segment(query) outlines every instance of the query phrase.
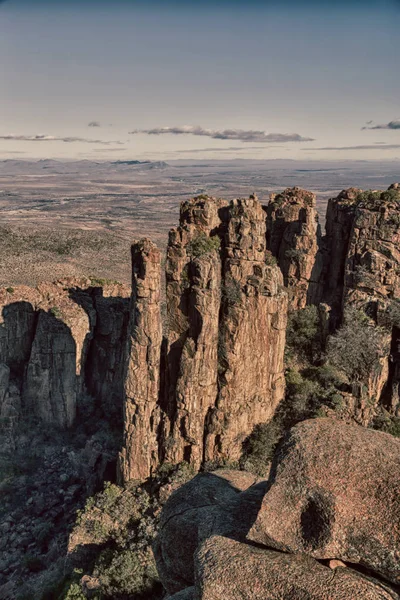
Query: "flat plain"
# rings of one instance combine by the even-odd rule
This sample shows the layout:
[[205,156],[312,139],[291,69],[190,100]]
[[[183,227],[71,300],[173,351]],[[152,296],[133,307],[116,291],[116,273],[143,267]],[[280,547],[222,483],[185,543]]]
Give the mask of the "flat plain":
[[176,224],[181,201],[196,195],[205,193],[228,200],[256,193],[263,204],[267,204],[270,194],[288,187],[298,186],[317,193],[317,206],[322,227],[328,198],[349,187],[359,187],[363,189],[386,189],[392,182],[400,180],[400,161],[383,162],[371,161],[332,162],[277,160],[260,161],[250,160],[195,160],[161,162],[117,161],[113,162],[40,160],[41,161],[7,160],[0,162],[0,286],[11,286],[21,284],[36,285],[39,281],[84,276],[130,283],[129,247],[133,240],[147,236],[164,249],[168,238],[168,230]]

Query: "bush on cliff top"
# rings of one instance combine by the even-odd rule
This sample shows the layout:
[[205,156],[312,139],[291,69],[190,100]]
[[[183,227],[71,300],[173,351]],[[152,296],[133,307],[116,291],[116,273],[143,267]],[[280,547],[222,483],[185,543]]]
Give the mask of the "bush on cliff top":
[[207,254],[220,249],[220,238],[217,236],[208,237],[205,233],[199,233],[196,237],[191,240],[188,245],[188,252],[191,257],[196,258],[201,257]]
[[384,349],[384,334],[382,329],[374,325],[370,318],[362,311],[351,307],[345,310],[343,326],[329,339],[327,351],[327,357],[329,362],[343,372],[351,382],[367,381],[369,377],[376,367]]

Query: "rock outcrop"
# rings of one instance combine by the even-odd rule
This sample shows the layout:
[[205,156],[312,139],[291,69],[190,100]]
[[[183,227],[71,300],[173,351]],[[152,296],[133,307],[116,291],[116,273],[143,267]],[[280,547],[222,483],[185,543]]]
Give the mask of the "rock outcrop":
[[322,559],[334,558],[367,567],[396,584],[400,584],[400,441],[390,435],[328,419],[313,419],[299,424],[291,430],[274,459],[268,489],[258,516],[248,536],[250,540],[285,552],[296,553],[306,553],[315,558]]
[[389,435],[331,419],[316,419],[303,422],[292,428],[276,452],[268,481],[257,481],[250,473],[234,471],[218,471],[198,475],[171,495],[162,510],[159,531],[154,547],[157,568],[163,584],[169,594],[182,594],[197,600],[241,599],[256,600],[296,600],[399,599],[400,498],[399,477],[400,442]]
[[124,425],[124,446],[120,456],[119,467],[122,480],[137,479],[146,479],[158,464],[157,429],[160,421],[158,408],[161,341],[162,336],[161,329],[160,297],[161,289],[161,253],[149,239],[132,245],[132,284],[131,313],[129,326],[127,366],[125,376]]
[[305,555],[290,555],[248,545],[226,537],[214,536],[203,543],[196,556],[196,580],[198,593],[194,597],[200,600],[281,600],[392,600],[399,598],[398,594],[380,581],[364,577],[350,568],[338,568],[334,571]]
[[203,440],[205,433],[205,423],[208,412],[215,404],[218,391],[218,352],[219,314],[221,299],[221,268],[220,249],[221,239],[217,234],[222,228],[220,212],[227,203],[205,197],[184,202],[181,207],[180,226],[170,232],[166,264],[166,284],[167,312],[165,393],[164,402],[165,408],[163,454],[166,461],[177,462],[185,460],[198,468],[204,460]]
[[222,302],[220,312],[218,352],[219,356],[218,393],[215,406],[209,411],[205,439],[205,459],[212,461],[223,459],[237,460],[240,456],[243,442],[257,424],[269,421],[284,395],[284,368],[283,361],[287,316],[287,295],[282,289],[282,275],[277,267],[269,264],[265,240],[265,220],[262,207],[254,196],[247,200],[236,200],[230,203],[222,257]]
[[[171,231],[167,252],[166,271],[166,329],[160,361],[154,359],[150,378],[152,382],[160,381],[160,391],[153,382],[150,397],[143,405],[142,417],[134,419],[129,407],[132,397],[147,397],[140,387],[150,354],[131,354],[132,371],[127,380],[129,391],[126,398],[125,448],[121,455],[121,472],[125,480],[149,476],[158,456],[160,461],[176,463],[185,460],[197,469],[205,462],[237,459],[241,453],[243,442],[256,425],[270,419],[284,394],[283,358],[287,312],[287,295],[282,289],[283,279],[278,267],[267,263],[265,214],[256,197],[228,202],[200,196],[182,204],[179,228]],[[156,357],[160,356],[161,344],[155,333],[157,318],[153,317],[146,336]],[[145,262],[143,249],[133,257],[133,271],[140,270],[140,264]],[[144,273],[143,287],[149,289],[152,285]],[[133,312],[137,303],[134,290],[132,305]],[[125,467],[132,453],[131,467]],[[149,463],[148,454],[154,457]]]
[[[194,583],[194,554],[200,543],[214,534],[231,535],[244,540],[251,523],[256,517],[264,490],[262,486],[250,494],[242,495],[241,492],[252,486],[256,481],[255,475],[239,471],[220,471],[213,473],[200,474],[172,494],[162,511],[160,523],[160,532],[155,543],[154,548],[158,571],[168,592],[173,593]],[[246,506],[242,512],[244,501]]]
[[[90,280],[64,280],[53,284],[41,284],[36,288],[21,286],[0,291],[0,415],[4,422],[11,423],[22,416],[33,416],[44,422],[63,428],[69,427],[73,424],[80,399],[86,391],[95,392],[98,403],[104,403],[114,396],[119,396],[119,411],[122,412],[122,395],[117,391],[121,383],[121,376],[115,364],[121,339],[125,335],[123,324],[124,317],[127,313],[127,290],[124,286],[106,285],[103,290],[92,286]],[[120,308],[113,310],[121,315],[120,327],[108,333],[108,347],[105,343],[106,336],[95,326],[104,319],[105,306],[117,301]],[[99,309],[100,299],[98,295],[102,295],[103,309]],[[100,311],[104,315],[98,319]],[[103,349],[97,352],[94,347]]]
[[294,186],[294,188],[288,188],[281,193],[272,195],[269,203],[266,208],[267,218],[267,245],[272,254],[276,259],[282,271],[285,285],[289,291],[289,303],[290,309],[295,310],[303,308],[308,304],[317,304],[321,301],[323,286],[322,276],[323,272],[323,255],[320,229],[316,207],[316,196],[312,193]]

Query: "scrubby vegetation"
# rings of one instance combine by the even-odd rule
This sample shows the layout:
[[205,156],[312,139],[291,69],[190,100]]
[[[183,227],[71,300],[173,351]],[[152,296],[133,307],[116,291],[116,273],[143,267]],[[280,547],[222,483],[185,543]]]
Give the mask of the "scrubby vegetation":
[[382,329],[374,324],[370,318],[362,311],[353,308],[349,308],[345,311],[343,324],[336,334],[331,337],[328,343],[327,354],[329,361],[346,375],[349,381],[360,382],[366,382],[376,367],[384,349],[384,335]]
[[[366,401],[373,405],[375,400],[368,397],[368,387],[369,379],[379,366],[379,359],[386,351],[384,329],[376,325],[364,311],[349,307],[345,312],[342,326],[324,342],[321,333],[321,325],[318,310],[314,305],[289,314],[285,354],[286,370],[286,394],[274,417],[270,422],[258,426],[244,443],[241,467],[263,476],[277,446],[286,431],[295,424],[305,419],[328,415],[333,411],[339,414],[346,410],[346,398],[351,397],[354,383],[367,396]],[[400,419],[392,416],[381,407],[376,409],[376,415],[368,425],[400,437]],[[397,302],[389,311],[397,321],[399,314]]]
[[377,191],[369,190],[363,191],[358,194],[356,198],[356,202],[360,207],[365,208],[372,210],[377,210],[383,203],[390,202],[400,202],[400,189],[389,189],[385,191]]
[[85,508],[79,512],[76,525],[70,539],[81,570],[71,572],[58,600],[83,600],[88,597],[84,593],[85,587],[90,581],[91,591],[90,597],[99,600],[155,600],[163,598],[163,591],[159,580],[151,547],[157,531],[159,514],[162,506],[171,491],[193,477],[195,473],[185,462],[175,466],[164,464],[153,479],[142,484],[133,483],[124,488],[111,483],[106,483],[103,490],[87,500]]
[[197,235],[194,239],[189,242],[188,247],[188,251],[189,255],[193,258],[198,258],[215,251],[218,251],[220,248],[220,238],[217,236],[208,237],[205,233],[202,233]]

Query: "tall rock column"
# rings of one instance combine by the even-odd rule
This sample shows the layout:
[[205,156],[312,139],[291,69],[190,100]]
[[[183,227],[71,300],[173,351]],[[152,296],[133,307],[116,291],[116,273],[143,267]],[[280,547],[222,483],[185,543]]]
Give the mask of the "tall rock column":
[[369,396],[378,402],[383,393],[382,401],[392,413],[400,413],[399,385],[400,357],[399,351],[400,343],[400,188],[392,187],[385,192],[364,192],[358,195],[349,240],[344,272],[344,282],[342,302],[343,310],[349,305],[362,308],[387,332],[384,342],[383,355],[380,362],[380,368],[371,374],[369,385]]
[[289,291],[289,306],[291,310],[297,310],[303,308],[308,304],[316,304],[320,301],[322,293],[321,279],[323,266],[323,256],[321,246],[321,238],[316,207],[316,196],[312,193],[294,186],[294,188],[288,188],[279,194],[273,194],[266,209],[267,215],[267,245],[272,254],[276,259],[282,271],[285,285]]
[[336,198],[329,199],[326,217],[326,234],[325,238],[326,252],[326,264],[325,268],[326,274],[324,292],[324,299],[328,305],[332,307],[333,311],[333,329],[340,322],[342,314],[342,307],[345,265],[355,213],[356,205],[356,199],[361,191],[357,188],[350,188],[342,191]]
[[125,381],[124,422],[124,443],[119,458],[119,476],[121,480],[146,479],[158,464],[158,453],[157,432],[160,420],[158,404],[160,372],[160,353],[162,337],[160,303],[161,279],[161,257],[159,249],[148,238],[132,244],[132,286],[131,309],[128,337],[127,360]]
[[283,290],[283,277],[278,267],[267,263],[265,215],[261,205],[254,196],[246,200],[242,199],[231,202],[229,209],[223,254],[223,299],[220,314],[218,352],[218,393],[215,406],[210,409],[205,429],[204,460],[211,461],[224,459],[235,460],[240,457],[243,442],[257,424],[264,423],[270,419],[284,394],[284,369],[283,362],[287,314],[287,295]]
[[164,445],[164,457],[167,461],[178,462],[185,460],[198,469],[202,464],[205,421],[210,407],[214,405],[217,394],[218,346],[218,331],[221,289],[220,232],[221,228],[220,211],[224,211],[225,202],[206,197],[199,197],[183,203],[181,207],[180,227],[171,231],[167,254],[166,272],[167,290],[168,339],[166,386],[166,423]]

